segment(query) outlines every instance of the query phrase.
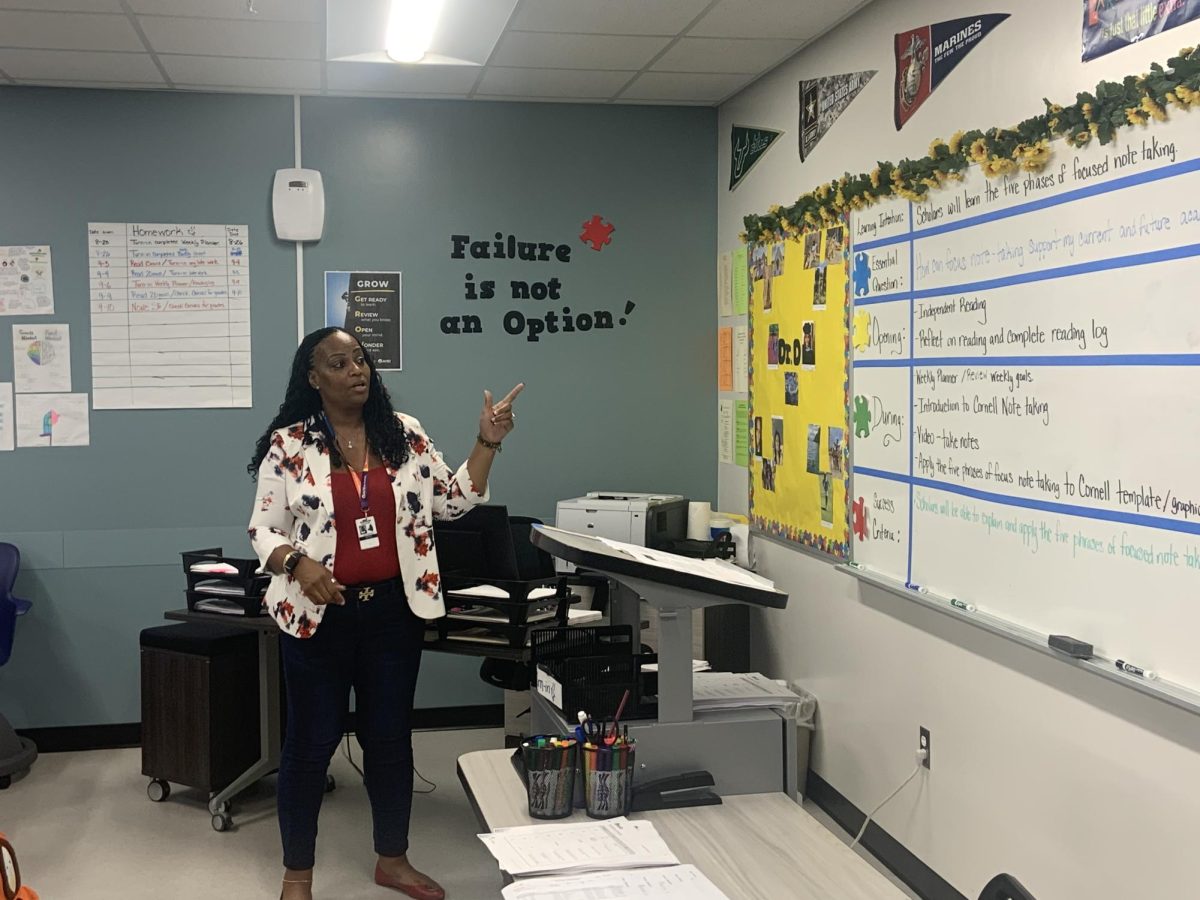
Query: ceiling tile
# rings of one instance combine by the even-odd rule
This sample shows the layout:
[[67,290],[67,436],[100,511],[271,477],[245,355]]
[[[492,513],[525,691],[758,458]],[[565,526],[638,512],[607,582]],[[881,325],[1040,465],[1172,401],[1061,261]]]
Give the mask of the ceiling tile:
[[478,88],[478,95],[546,97],[579,99],[586,98],[611,98],[636,73],[628,71],[601,71],[488,67]]
[[322,38],[320,25],[313,23],[279,22],[247,20],[201,19],[148,16],[141,16],[138,20],[156,52],[212,56],[319,60],[322,54]]
[[189,17],[246,19],[260,21],[291,21],[322,22],[324,0],[253,0],[254,14],[249,11],[247,0],[127,0],[134,13],[144,14]]
[[165,85],[161,74],[147,53],[108,53],[72,51],[15,49],[0,51],[0,68],[13,78],[21,81],[53,79],[57,80],[143,83]]
[[30,79],[21,83],[26,85],[66,88],[103,89],[140,91],[161,89],[166,90],[165,82],[158,86],[150,84],[135,82],[76,81],[68,80],[44,79]]
[[656,71],[757,74],[772,67],[796,51],[801,46],[801,42],[786,40],[705,39],[694,38],[682,38],[651,66]]
[[482,70],[478,67],[462,66],[396,65],[382,63],[328,62],[327,67],[327,85],[330,90],[395,93],[468,94]]
[[669,43],[670,39],[665,37],[553,34],[513,31],[509,31],[502,36],[490,61],[492,65],[516,67],[627,70],[637,70],[642,68]]
[[640,75],[636,81],[620,95],[619,101],[638,100],[680,101],[712,104],[717,103],[753,80],[753,76],[742,74],[709,74],[648,72]]
[[863,4],[863,0],[821,0],[817,2],[801,2],[797,0],[722,0],[689,31],[689,36],[705,36],[751,38],[787,38],[807,40],[823,32]]
[[50,49],[136,51],[144,50],[143,44],[127,18],[122,15],[90,14],[78,13],[69,14],[21,11],[0,11],[0,46]]
[[47,12],[62,11],[125,14],[119,0],[0,0],[0,9],[34,9]]
[[302,90],[320,90],[320,63],[313,61],[262,59],[243,59],[164,55],[159,58],[172,81],[180,84],[217,86],[221,85]]
[[539,103],[603,104],[608,102],[608,98],[586,98],[582,97],[566,100],[562,97],[548,96],[550,97],[510,95],[496,95],[476,94],[471,99],[475,101],[506,103],[522,102]]
[[586,3],[565,3],[561,0],[524,0],[510,24],[511,29],[532,31],[632,35],[676,35],[709,5],[710,0],[608,0]]

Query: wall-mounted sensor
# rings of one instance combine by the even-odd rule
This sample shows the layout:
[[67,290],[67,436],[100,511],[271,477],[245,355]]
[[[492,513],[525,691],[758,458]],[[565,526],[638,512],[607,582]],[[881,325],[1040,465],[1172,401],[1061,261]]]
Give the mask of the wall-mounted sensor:
[[274,179],[272,200],[275,231],[279,239],[295,241],[318,241],[323,236],[325,209],[323,184],[321,172],[310,169],[289,168],[277,170]]

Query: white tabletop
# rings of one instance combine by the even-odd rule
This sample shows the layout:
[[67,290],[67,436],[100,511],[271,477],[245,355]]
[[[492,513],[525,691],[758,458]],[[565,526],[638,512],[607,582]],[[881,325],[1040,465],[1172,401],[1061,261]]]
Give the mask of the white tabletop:
[[[650,820],[681,862],[695,865],[732,900],[904,900],[905,895],[783,793],[726,796],[722,805],[632,813],[629,818]],[[529,817],[524,787],[511,762],[512,750],[486,750],[464,754],[458,761],[460,775],[488,829],[543,822]],[[557,821],[591,821],[579,810],[570,819]]]

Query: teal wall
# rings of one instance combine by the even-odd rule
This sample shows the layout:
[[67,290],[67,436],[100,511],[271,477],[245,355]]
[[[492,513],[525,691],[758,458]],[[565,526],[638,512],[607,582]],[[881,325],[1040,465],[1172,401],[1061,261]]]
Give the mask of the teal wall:
[[[324,269],[399,269],[404,275],[404,371],[384,374],[398,407],[419,417],[452,463],[461,460],[473,440],[483,387],[500,393],[525,380],[518,431],[507,441],[493,479],[494,500],[517,512],[552,519],[555,499],[598,488],[672,491],[708,499],[715,493],[713,260],[715,244],[715,116],[712,110],[308,98],[302,102],[304,164],[324,173],[328,213],[325,239],[305,248],[306,329],[322,325]],[[0,243],[52,244],[56,316],[0,319],[0,380],[12,380],[10,324],[41,321],[71,324],[73,390],[91,390],[85,225],[90,221],[246,223],[250,227],[254,400],[251,410],[92,411],[90,447],[0,453],[0,538],[21,546],[25,560],[17,591],[37,604],[19,626],[15,657],[0,673],[0,707],[18,728],[113,723],[139,719],[137,633],[182,601],[178,551],[214,543],[249,556],[244,531],[252,490],[243,469],[254,441],[279,404],[295,342],[295,250],[273,238],[268,197],[274,169],[292,165],[292,99],[280,97],[0,88],[0,171],[6,172]],[[476,678],[477,661],[426,653],[417,704],[424,707],[494,702],[499,696]],[[450,259],[451,233],[489,239],[497,231],[573,247],[570,264]],[[502,314],[610,310],[619,319],[628,300],[636,304],[624,327],[528,340],[505,333]],[[562,281],[562,301],[510,300],[509,279]],[[595,213],[616,225],[612,243],[597,253],[579,241],[580,225]],[[497,300],[465,301],[462,286],[465,273],[497,281]],[[443,335],[443,315],[479,314],[482,334]]]

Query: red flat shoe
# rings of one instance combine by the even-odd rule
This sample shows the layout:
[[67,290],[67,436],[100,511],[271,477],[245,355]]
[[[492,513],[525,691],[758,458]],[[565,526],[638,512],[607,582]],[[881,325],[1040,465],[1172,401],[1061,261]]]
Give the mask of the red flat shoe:
[[446,895],[444,889],[435,885],[431,886],[423,884],[406,884],[394,879],[385,872],[378,862],[375,872],[375,883],[380,886],[391,888],[417,900],[444,900]]

